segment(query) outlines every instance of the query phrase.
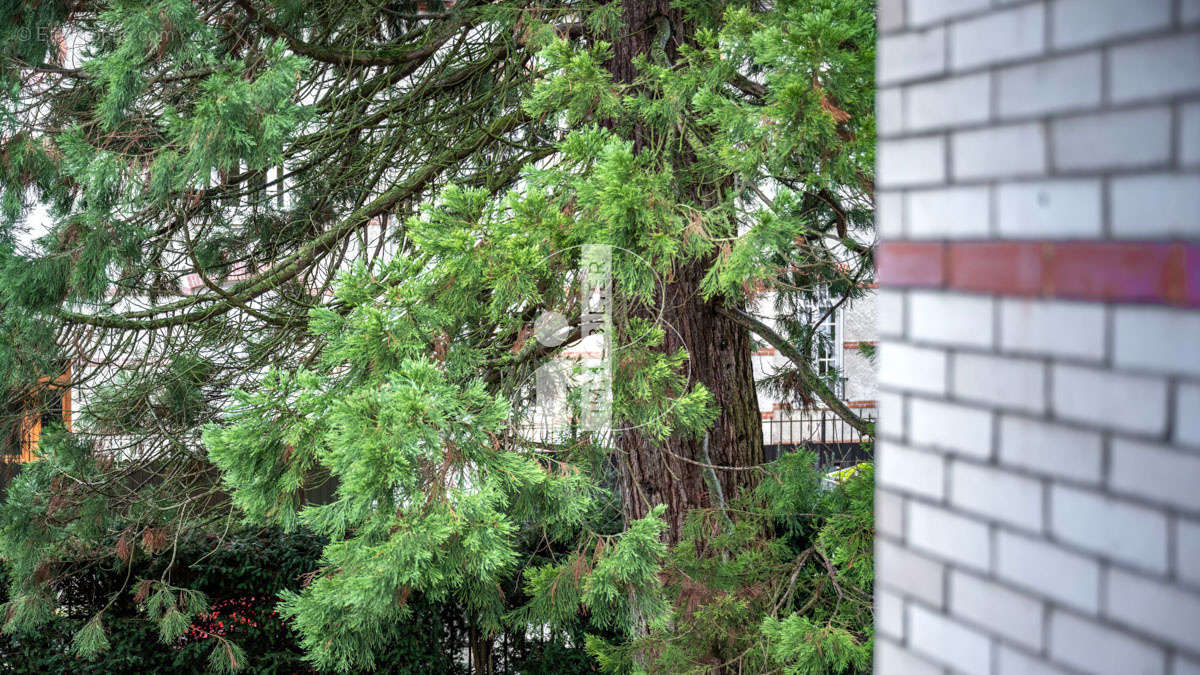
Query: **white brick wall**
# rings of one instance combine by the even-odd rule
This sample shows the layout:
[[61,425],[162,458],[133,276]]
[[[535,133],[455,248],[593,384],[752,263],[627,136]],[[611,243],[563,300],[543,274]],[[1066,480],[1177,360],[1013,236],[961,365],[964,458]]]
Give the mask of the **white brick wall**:
[[877,233],[881,236],[901,238],[905,235],[903,202],[905,198],[902,192],[894,191],[881,191],[876,194],[876,200],[879,207],[879,212],[876,222]]
[[1197,237],[1200,233],[1200,174],[1156,174],[1150,175],[1114,178],[1111,189],[1113,231],[1116,236],[1123,238],[1143,238],[1148,236],[1177,237]]
[[880,537],[876,542],[875,559],[879,584],[900,594],[918,599],[929,605],[940,607],[944,604],[945,581],[945,565],[925,555],[915,552]]
[[1024,183],[1012,183],[1001,185],[997,191],[997,211],[998,231],[1002,236],[1016,238],[1094,238],[1102,232],[1102,190],[1100,180],[1059,180]]
[[1134,168],[1167,164],[1171,155],[1171,109],[1165,105],[1150,108],[1091,114],[1056,120],[1052,125],[1054,165],[1060,170],[1073,171],[1112,168]]
[[1039,481],[994,468],[955,460],[950,467],[950,503],[960,510],[1027,530],[1040,531],[1043,526],[1044,498],[1042,485]]
[[1182,22],[1188,24],[1200,22],[1200,0],[1181,0],[1181,8],[1180,13]]
[[904,616],[905,606],[904,600],[900,595],[881,589],[876,591],[874,601],[876,624],[879,633],[900,640],[904,640],[904,628],[905,620]]
[[1115,568],[1108,571],[1105,598],[1105,614],[1113,621],[1150,634],[1182,649],[1197,650],[1197,631],[1200,627],[1200,596],[1166,584]]
[[1059,0],[1052,4],[1053,45],[1057,48],[1068,48],[1091,44],[1118,37],[1129,36],[1167,26],[1171,18],[1171,0]]
[[1044,604],[1026,594],[986,580],[975,575],[955,570],[951,572],[949,583],[949,607],[952,614],[981,627],[985,631],[999,635],[1036,651],[1042,649],[1044,634]]
[[1101,434],[1017,416],[1006,416],[1001,418],[999,438],[999,456],[1002,463],[1019,468],[1026,469],[1052,477],[1092,484],[1099,483],[1102,476],[1103,451]]
[[1102,675],[1163,674],[1165,665],[1165,655],[1163,651],[1142,640],[1136,639],[1094,622],[1065,612],[1054,611],[1050,620],[1050,652],[1054,658],[1081,670]]
[[1152,434],[1161,432],[1166,426],[1167,386],[1164,379],[1116,373],[1105,370],[1060,364],[1053,367],[1052,374],[1054,384],[1053,405],[1055,412],[1064,419],[1104,428]]
[[1192,103],[1180,107],[1180,125],[1179,158],[1182,165],[1189,167],[1200,165],[1200,103]]
[[[1118,367],[1166,373],[1174,372],[1200,376],[1200,313],[1185,313],[1170,309],[1157,307],[1121,307],[1115,311],[1114,350],[1114,360]],[[1198,204],[1200,202],[1200,180],[1196,184]],[[1192,413],[1200,413],[1200,409],[1194,409]],[[1200,212],[1197,217],[1200,224]]]
[[991,105],[991,94],[990,77],[987,73],[965,76],[905,87],[905,108],[906,128],[911,131],[918,131],[985,121],[989,118]]
[[907,541],[910,546],[971,569],[986,571],[990,565],[991,543],[987,525],[977,520],[959,515],[949,510],[910,500],[906,514]]
[[1035,3],[954,23],[951,29],[951,46],[952,64],[955,69],[963,69],[990,64],[1000,63],[1038,54],[1045,48],[1045,7],[1040,3]]
[[903,130],[903,91],[898,87],[879,90],[876,95],[878,110],[876,118],[877,132],[880,136],[888,136]]
[[908,619],[911,634],[910,643],[915,651],[922,653],[930,659],[953,667],[955,671],[973,675],[988,675],[990,663],[990,642],[986,635],[948,619],[942,615],[912,604],[909,608]]
[[911,25],[923,25],[953,17],[972,13],[989,5],[989,0],[908,0],[907,5],[909,21]]
[[939,394],[945,391],[946,353],[939,350],[907,346],[896,343],[886,343],[881,345],[879,351],[881,359],[879,377],[879,382],[885,387],[891,386],[896,388],[928,393]]
[[877,4],[877,22],[878,28],[881,33],[890,33],[905,26],[906,21],[905,12],[905,0],[880,0]]
[[1103,308],[1093,303],[1030,300],[1019,298],[1005,298],[1000,301],[1000,346],[1005,351],[1027,355],[1038,354],[1093,361],[1102,360],[1105,352],[1105,313]]
[[946,189],[912,191],[907,196],[907,222],[912,223],[907,233],[912,239],[935,238],[976,238],[985,236],[989,230],[990,190],[984,187],[962,187]]
[[878,313],[878,330],[881,337],[892,337],[904,335],[905,295],[897,291],[881,290],[877,293]]
[[[877,461],[877,672],[1009,675],[1077,675],[1088,673],[1200,675],[1200,313],[1194,277],[1195,248],[1200,242],[1200,0],[883,0],[880,5],[879,106],[878,219],[884,243],[905,240],[907,256],[929,251],[927,266],[949,263],[933,289],[929,277],[882,279],[880,377],[885,389]],[[981,292],[980,268],[996,276],[992,292]],[[1121,255],[1107,258],[1097,252],[1109,245]],[[1138,303],[1113,300],[1130,291]],[[1071,267],[1091,259],[1094,271]],[[1002,260],[1018,265],[1005,277]]]
[[1068,675],[1066,671],[1048,664],[1038,658],[1002,644],[997,651],[997,667],[996,674],[1001,675]]
[[1112,441],[1110,486],[1116,491],[1163,503],[1194,512],[1200,512],[1200,455],[1184,452],[1164,446],[1117,438]]
[[1200,662],[1188,659],[1177,654],[1172,661],[1172,669],[1171,671],[1173,675],[1200,675]]
[[944,141],[939,135],[905,140],[881,140],[878,145],[877,158],[881,185],[889,187],[940,183],[944,179],[946,171],[944,158],[945,154]]
[[1092,551],[1100,556],[1159,573],[1166,573],[1168,555],[1167,518],[1161,511],[1114,499],[1095,492],[1057,484],[1051,491],[1051,531],[1058,539]]
[[941,455],[908,448],[892,443],[881,441],[876,474],[876,480],[879,485],[933,498],[942,498],[944,491],[944,474],[945,460]]
[[997,552],[996,575],[1010,584],[1028,589],[1038,596],[1053,600],[1089,613],[1096,613],[1099,608],[1100,564],[1094,559],[1068,551],[1057,545],[1044,540],[1007,532],[1000,532],[997,538]]
[[986,459],[991,453],[992,439],[991,430],[993,414],[986,409],[921,398],[912,398],[910,402],[909,413],[913,424],[912,444],[931,447],[942,451]]
[[999,71],[997,108],[1002,117],[1017,117],[1084,109],[1096,106],[1101,101],[1102,85],[1101,56],[1099,52],[1090,52],[1022,65],[1010,67]]
[[1200,69],[1194,66],[1200,60],[1200,35],[1194,34],[1139,42],[1113,49],[1110,54],[1109,69],[1110,95],[1113,101],[1122,103],[1190,93],[1200,91]]
[[993,405],[1001,408],[1037,412],[1045,409],[1045,365],[1039,361],[960,353],[955,356],[953,375],[953,392],[959,398]]
[[894,439],[904,439],[906,435],[905,422],[906,414],[905,410],[906,404],[904,396],[893,392],[879,392],[877,399],[879,419],[879,433]]
[[938,343],[950,346],[991,347],[994,338],[993,319],[995,314],[993,301],[989,298],[971,295],[955,295],[943,293],[913,291],[909,297],[909,337],[915,340]]
[[1200,522],[1187,520],[1178,520],[1175,536],[1176,547],[1175,556],[1178,567],[1178,574],[1181,580],[1194,585],[1200,586]]
[[881,489],[876,496],[875,509],[875,527],[879,533],[897,538],[904,538],[904,498],[898,493]]
[[1200,415],[1195,413],[1200,409],[1200,384],[1192,383],[1181,383],[1176,391],[1175,412],[1175,433],[1174,440],[1177,444],[1200,447]]
[[[1039,124],[1020,124],[976,130],[956,132],[952,140],[952,161],[954,178],[958,180],[1031,176],[1041,175],[1046,171],[1047,159],[1044,126]],[[926,173],[932,174],[944,167],[926,167]]]
[[878,640],[875,646],[875,665],[874,672],[878,675],[942,675],[943,669],[899,646],[886,640]]
[[882,36],[877,45],[878,61],[876,78],[879,85],[884,85],[942,72],[946,66],[946,38],[944,29],[938,28],[895,36]]

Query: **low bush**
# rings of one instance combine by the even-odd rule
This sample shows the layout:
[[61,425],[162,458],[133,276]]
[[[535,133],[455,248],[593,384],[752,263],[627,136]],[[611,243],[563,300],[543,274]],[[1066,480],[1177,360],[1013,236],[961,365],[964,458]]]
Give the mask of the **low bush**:
[[[172,562],[170,554],[135,563],[133,570],[99,561],[69,576],[70,584],[55,589],[59,603],[54,618],[31,634],[0,634],[0,673],[210,673],[209,660],[236,657],[246,672],[269,674],[316,672],[304,661],[295,635],[274,610],[279,591],[300,588],[308,574],[317,568],[323,542],[312,534],[266,531],[223,537],[205,535],[181,542]],[[386,653],[380,655],[375,671],[390,673],[467,673],[467,653],[484,654],[496,664],[495,672],[541,673],[591,670],[590,660],[582,649],[582,634],[573,644],[561,635],[517,635],[479,636],[463,619],[464,613],[456,606],[433,603],[414,596],[408,600],[414,611],[406,625],[398,627]],[[138,610],[136,584],[120,593],[118,601],[104,611],[104,628],[109,647],[94,660],[83,659],[72,651],[72,638],[102,607],[100,601],[127,584],[127,579],[160,579],[169,564],[171,585],[201,590],[209,601],[208,610],[194,617],[180,640],[163,645],[156,625]]]

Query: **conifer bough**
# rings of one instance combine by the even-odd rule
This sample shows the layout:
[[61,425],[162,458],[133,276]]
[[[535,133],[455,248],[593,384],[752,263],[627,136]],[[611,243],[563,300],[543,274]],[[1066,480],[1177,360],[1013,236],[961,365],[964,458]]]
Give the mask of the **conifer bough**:
[[[314,665],[342,670],[365,668],[403,619],[411,594],[458,603],[482,631],[587,622],[625,637],[587,644],[604,669],[839,672],[866,664],[870,651],[870,489],[820,496],[804,455],[765,465],[751,358],[756,339],[779,346],[792,362],[767,383],[806,405],[819,398],[866,431],[808,364],[822,339],[808,307],[857,297],[871,277],[874,23],[872,4],[861,0],[755,2],[355,2],[137,0],[12,4],[0,33],[0,175],[0,369],[9,429],[50,403],[67,383],[82,404],[70,431],[47,429],[34,462],[14,481],[0,515],[0,545],[11,579],[6,630],[28,629],[54,611],[53,586],[96,559],[127,566],[137,556],[169,555],[180,532],[238,522],[312,528],[331,540],[309,586],[282,602]],[[538,315],[554,310],[578,325],[580,250],[596,243],[612,247],[612,434],[572,432],[534,441],[525,433],[534,371],[573,343],[549,347],[530,338]],[[144,604],[169,643],[204,601],[164,579],[129,581],[125,591],[158,589]],[[101,658],[106,643],[102,611],[73,640],[81,655]],[[317,474],[336,479],[332,502],[314,506],[305,497]],[[241,667],[235,644],[215,645],[213,667]],[[530,601],[515,607],[498,589],[518,577]],[[532,547],[551,562],[528,569],[519,555]]]

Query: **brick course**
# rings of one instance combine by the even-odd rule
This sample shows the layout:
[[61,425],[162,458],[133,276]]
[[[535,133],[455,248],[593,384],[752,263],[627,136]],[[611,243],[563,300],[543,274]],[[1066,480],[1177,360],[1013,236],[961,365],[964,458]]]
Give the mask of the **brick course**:
[[1050,241],[897,241],[881,243],[878,257],[878,276],[886,287],[941,288],[971,292],[1055,298],[1200,307],[1200,244],[1188,242]]

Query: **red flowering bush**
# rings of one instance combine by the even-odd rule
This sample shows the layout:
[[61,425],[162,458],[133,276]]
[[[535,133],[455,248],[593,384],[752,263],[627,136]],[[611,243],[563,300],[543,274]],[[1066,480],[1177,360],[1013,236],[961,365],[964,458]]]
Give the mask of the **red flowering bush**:
[[221,600],[212,604],[210,611],[197,617],[180,639],[180,644],[175,647],[180,648],[189,643],[200,641],[217,636],[225,637],[227,633],[246,632],[240,628],[259,628],[262,622],[273,622],[272,628],[277,630],[282,629],[284,624],[272,607],[273,603],[264,598],[252,596]]

